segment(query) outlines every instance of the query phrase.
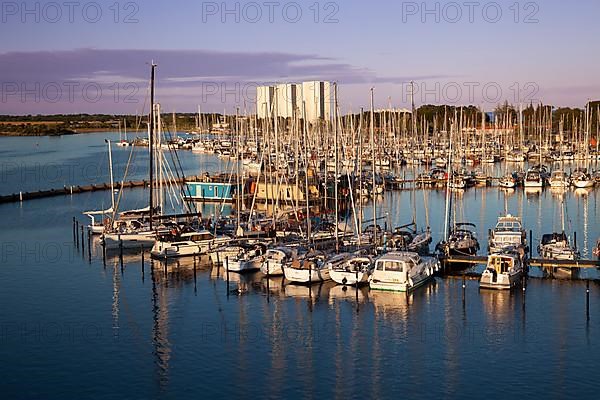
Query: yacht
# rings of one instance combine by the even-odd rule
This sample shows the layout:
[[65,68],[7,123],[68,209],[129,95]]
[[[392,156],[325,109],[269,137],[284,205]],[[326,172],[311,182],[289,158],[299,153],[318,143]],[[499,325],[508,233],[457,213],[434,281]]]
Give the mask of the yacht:
[[527,247],[526,234],[525,230],[522,228],[521,219],[508,213],[507,215],[499,217],[495,228],[491,231],[489,241],[489,251],[491,254],[501,252],[504,248],[511,247],[515,247],[522,253],[522,257],[525,255]]
[[600,240],[599,238],[594,248],[593,249],[593,255],[600,257]]
[[574,187],[579,188],[588,188],[594,186],[594,181],[588,173],[586,169],[578,169],[573,172],[571,179]]
[[499,186],[505,188],[514,188],[517,184],[516,180],[512,174],[507,174],[499,179]]
[[370,288],[376,290],[382,290],[408,292],[420,287],[433,277],[434,273],[439,269],[439,261],[432,257],[420,257],[419,254],[412,252],[390,252],[377,259],[375,263],[375,268],[369,279]]
[[233,240],[227,236],[216,236],[208,231],[204,231],[181,233],[170,232],[159,235],[151,251],[152,257],[159,258],[188,256],[192,256],[205,254]]
[[282,267],[285,279],[293,283],[309,283],[320,282],[330,280],[329,270],[325,264],[325,254],[321,252],[313,252],[305,253],[302,257],[295,258],[290,262],[286,264]]
[[523,181],[525,187],[543,187],[544,185],[544,180],[541,171],[537,168],[530,168],[526,173],[525,177],[524,182]]
[[227,270],[234,272],[243,272],[257,270],[260,268],[265,258],[266,248],[264,244],[259,243],[255,244],[242,244],[237,246],[239,250],[237,254],[233,257],[226,259],[225,266]]
[[554,171],[553,171],[549,180],[550,186],[554,188],[565,188],[569,186],[570,184],[568,175],[565,172],[561,170],[556,170]]
[[265,257],[260,267],[262,273],[268,276],[274,276],[283,275],[283,265],[292,261],[292,259],[298,257],[298,249],[289,247],[282,246],[267,250]]
[[[112,217],[113,209],[112,207],[106,210],[92,211],[86,211],[82,213],[90,218],[90,223],[87,227],[90,232],[95,235],[103,234],[105,230],[105,224],[106,218]],[[95,219],[98,216],[102,216],[105,218],[99,221]]]
[[446,255],[472,255],[476,254],[480,247],[475,230],[476,226],[471,223],[456,223],[450,231],[447,241],[438,243],[437,249]]
[[576,248],[570,245],[569,240],[566,234],[564,232],[560,233],[543,234],[540,245],[538,247],[538,252],[541,257],[546,259],[563,260],[574,260],[579,259],[580,255]]
[[490,254],[487,261],[486,267],[480,279],[480,288],[487,289],[510,289],[518,285],[523,273],[523,269],[522,258],[517,248],[504,248],[501,252]]
[[373,261],[371,257],[367,255],[355,254],[342,254],[334,257],[327,262],[327,265],[331,279],[338,284],[347,285],[357,285],[367,283],[374,267]]

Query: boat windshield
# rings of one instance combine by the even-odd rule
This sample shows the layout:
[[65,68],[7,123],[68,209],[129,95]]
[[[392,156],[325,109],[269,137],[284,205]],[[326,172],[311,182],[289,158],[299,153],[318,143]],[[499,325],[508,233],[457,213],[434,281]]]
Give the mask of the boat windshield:
[[391,261],[387,261],[379,262],[378,265],[378,270],[392,271],[397,272],[403,272],[404,270],[404,264],[403,262],[395,261]]

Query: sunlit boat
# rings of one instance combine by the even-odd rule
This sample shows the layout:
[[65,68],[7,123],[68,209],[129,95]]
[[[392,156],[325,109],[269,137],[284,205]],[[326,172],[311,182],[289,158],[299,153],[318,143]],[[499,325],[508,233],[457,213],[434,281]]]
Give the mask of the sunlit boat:
[[229,236],[216,236],[208,231],[199,231],[200,232],[175,233],[169,232],[165,234],[159,235],[151,251],[151,255],[157,258],[190,256],[206,254],[212,250],[224,245],[232,240]]
[[556,170],[554,171],[553,171],[549,180],[550,186],[554,188],[564,188],[569,186],[570,184],[568,175],[563,171],[561,170]]
[[534,187],[538,188],[544,186],[544,180],[540,170],[537,168],[530,168],[526,173],[523,184],[526,188],[529,187]]
[[538,252],[541,257],[546,259],[561,260],[574,260],[579,259],[580,255],[576,248],[570,245],[569,240],[566,234],[564,232],[560,233],[543,234],[540,245],[538,247]]
[[428,280],[432,279],[434,274],[439,268],[439,261],[432,257],[422,257],[413,252],[390,252],[377,259],[375,263],[375,268],[369,280],[370,289],[379,290],[398,291],[405,292],[413,290],[425,284]]
[[325,262],[326,257],[324,253],[318,252],[311,252],[305,254],[301,257],[296,258],[283,266],[283,272],[286,279],[287,280],[293,283],[309,283],[320,282],[330,280],[329,270],[326,265]]
[[475,230],[476,226],[471,223],[456,223],[450,231],[446,242],[440,242],[437,247],[438,250],[447,255],[471,255],[476,254],[480,247]]
[[260,268],[265,258],[266,246],[260,243],[255,244],[246,244],[237,246],[239,250],[235,256],[226,259],[225,266],[226,269],[233,272],[243,272],[257,270]]
[[331,279],[338,284],[347,285],[353,285],[367,283],[368,279],[372,272],[374,267],[373,261],[371,257],[367,255],[351,254],[341,254],[334,257],[327,262],[327,265]]
[[491,232],[489,240],[489,253],[497,253],[508,247],[522,248],[524,256],[527,245],[525,230],[522,228],[521,219],[508,213],[507,215],[499,217],[495,228]]
[[260,267],[262,273],[268,276],[275,276],[283,274],[283,265],[292,261],[293,258],[298,257],[298,249],[289,247],[282,246],[267,250],[265,257]]
[[498,183],[500,187],[507,188],[514,188],[517,184],[516,180],[512,174],[507,174],[499,179]]
[[103,218],[99,221],[95,220],[97,216],[108,217],[112,216],[113,211],[112,207],[106,210],[92,211],[86,211],[82,213],[89,217],[91,221],[87,228],[92,234],[100,234],[104,233],[105,229],[105,224]]
[[589,188],[594,186],[594,179],[589,175],[585,169],[578,169],[573,172],[571,179],[573,185],[577,188]]
[[499,290],[511,289],[519,284],[523,273],[523,268],[522,259],[517,248],[506,248],[498,253],[490,254],[487,261],[486,268],[483,272],[480,281],[480,288],[487,289],[501,289]]

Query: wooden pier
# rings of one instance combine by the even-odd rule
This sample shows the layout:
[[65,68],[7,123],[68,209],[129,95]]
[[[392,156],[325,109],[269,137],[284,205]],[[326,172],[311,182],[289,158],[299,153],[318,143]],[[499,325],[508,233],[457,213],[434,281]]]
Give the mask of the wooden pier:
[[[537,267],[544,271],[544,273],[551,277],[555,276],[556,271],[562,270],[574,276],[581,269],[600,268],[600,260],[558,260],[539,258],[529,258],[525,260],[525,266],[526,270],[530,267]],[[450,265],[454,264],[473,265],[486,265],[488,256],[449,256],[449,257],[439,257],[442,267],[442,273],[445,275],[451,271]]]
[[[110,183],[103,183],[99,184],[63,186],[62,188],[43,190],[32,192],[21,192],[8,195],[0,196],[0,204],[5,203],[22,202],[22,201],[59,196],[76,194],[88,192],[111,190],[111,186]],[[145,180],[136,181],[114,182],[114,189],[127,188],[145,187],[149,185],[149,181]],[[204,178],[201,176],[192,176],[190,177],[174,179],[176,183],[189,182],[195,182]]]

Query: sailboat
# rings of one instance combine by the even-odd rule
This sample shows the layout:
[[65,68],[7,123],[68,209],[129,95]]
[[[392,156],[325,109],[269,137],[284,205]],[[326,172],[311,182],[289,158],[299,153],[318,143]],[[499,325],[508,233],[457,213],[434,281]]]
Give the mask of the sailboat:
[[[538,253],[542,258],[552,260],[576,260],[580,258],[580,254],[576,247],[571,245],[568,237],[565,233],[565,215],[564,200],[561,195],[561,221],[562,231],[543,235],[540,243],[538,247]],[[555,275],[567,277],[571,277],[575,269],[555,267]]]
[[455,223],[448,235],[447,240],[443,241],[438,244],[437,249],[446,255],[463,255],[461,256],[473,255],[477,253],[480,247],[475,230],[476,225],[471,223]]
[[577,188],[589,188],[594,186],[594,180],[585,168],[578,168],[572,173],[571,180],[572,184]]
[[330,277],[329,270],[325,263],[326,259],[326,255],[323,252],[311,251],[301,256],[293,259],[291,262],[287,263],[282,267],[285,278],[290,282],[303,284],[326,281],[331,279]]
[[370,276],[374,268],[373,260],[369,255],[357,253],[359,254],[341,254],[334,257],[327,262],[331,279],[338,284],[347,285],[357,285],[367,283]]
[[439,268],[439,261],[432,257],[422,257],[418,254],[413,252],[391,252],[383,255],[376,260],[374,270],[370,277],[369,282],[370,288],[374,290],[382,290],[408,292],[416,289],[424,284],[433,278],[434,274]]
[[550,186],[553,188],[565,188],[569,186],[570,184],[568,175],[562,170],[558,169],[553,171],[549,180]]

